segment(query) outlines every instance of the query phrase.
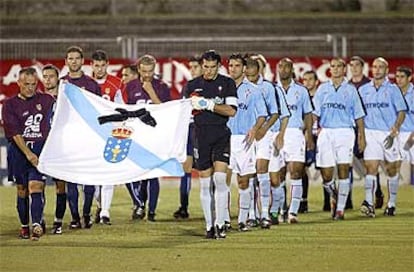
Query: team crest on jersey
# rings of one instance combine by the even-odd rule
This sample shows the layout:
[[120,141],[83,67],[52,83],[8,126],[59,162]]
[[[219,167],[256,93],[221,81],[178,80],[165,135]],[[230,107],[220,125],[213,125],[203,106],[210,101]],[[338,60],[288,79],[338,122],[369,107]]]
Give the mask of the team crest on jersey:
[[42,109],[42,105],[40,104],[36,104],[36,109],[39,111],[43,110]]
[[112,131],[112,136],[108,137],[105,147],[104,152],[104,156],[105,160],[111,163],[117,163],[123,161],[128,155],[132,141],[130,137],[133,133],[133,129],[129,127],[125,126],[115,127]]
[[224,104],[224,98],[216,96],[214,99],[214,103],[217,104]]
[[110,94],[110,88],[105,88],[105,94]]

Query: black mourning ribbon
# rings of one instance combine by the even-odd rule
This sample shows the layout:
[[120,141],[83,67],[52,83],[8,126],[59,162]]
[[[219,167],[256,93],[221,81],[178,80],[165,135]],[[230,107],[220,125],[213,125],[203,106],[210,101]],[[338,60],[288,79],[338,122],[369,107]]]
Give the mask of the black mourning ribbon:
[[125,109],[119,108],[117,108],[114,110],[120,112],[118,113],[109,115],[101,116],[98,117],[98,121],[101,125],[108,122],[119,122],[127,120],[129,118],[138,118],[144,123],[153,127],[157,125],[156,121],[151,115],[149,111],[148,111],[144,108],[134,111],[129,111]]

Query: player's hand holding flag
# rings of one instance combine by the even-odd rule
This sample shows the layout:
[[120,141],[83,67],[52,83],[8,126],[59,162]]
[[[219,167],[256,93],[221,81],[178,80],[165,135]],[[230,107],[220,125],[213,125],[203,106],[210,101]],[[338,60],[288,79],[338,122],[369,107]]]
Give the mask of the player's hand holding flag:
[[198,110],[205,110],[214,111],[214,109],[215,103],[213,99],[208,99],[201,96],[192,96],[191,98],[191,102],[193,109]]

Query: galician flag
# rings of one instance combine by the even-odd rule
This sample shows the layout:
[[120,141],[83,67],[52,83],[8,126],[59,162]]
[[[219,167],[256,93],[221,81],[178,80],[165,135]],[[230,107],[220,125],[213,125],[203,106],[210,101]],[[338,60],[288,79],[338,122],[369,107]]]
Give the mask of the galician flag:
[[38,171],[55,178],[76,183],[90,185],[110,185],[121,184],[155,177],[180,176],[184,174],[181,164],[186,158],[186,148],[191,111],[191,104],[189,100],[176,100],[157,105],[153,104],[145,104],[131,105],[119,104],[106,100],[69,83],[61,82],[51,130],[39,159]]

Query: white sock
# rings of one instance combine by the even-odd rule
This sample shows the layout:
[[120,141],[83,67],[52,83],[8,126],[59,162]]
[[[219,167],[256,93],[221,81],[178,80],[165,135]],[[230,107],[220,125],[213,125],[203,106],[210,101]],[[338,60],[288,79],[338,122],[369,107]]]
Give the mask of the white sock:
[[291,180],[291,198],[289,210],[289,214],[293,214],[297,215],[298,213],[300,203],[302,196],[303,189],[302,184],[302,180],[300,179],[293,179],[295,180]]
[[95,188],[94,197],[96,201],[98,209],[99,208],[101,208],[101,187],[100,185],[96,185]]
[[230,216],[231,202],[231,194],[230,185],[229,187],[226,183],[227,191],[226,202],[226,206],[225,210],[224,219],[226,222],[230,222],[231,220]]
[[259,218],[264,218],[269,219],[269,215],[270,195],[270,178],[269,173],[264,173],[266,174],[257,174],[257,179],[258,177],[260,191],[261,209],[261,217]]
[[[215,186],[215,209],[216,213],[215,224],[216,226],[217,224],[220,229],[224,224],[226,211],[228,196],[228,191],[226,181],[226,173],[220,172],[215,172],[213,176],[213,178]],[[227,212],[228,214],[228,209]]]
[[334,197],[336,189],[335,181],[333,180],[330,181],[326,183],[323,183],[323,187],[326,189],[332,199]]
[[101,190],[101,208],[100,217],[102,217],[104,216],[109,218],[110,216],[109,210],[111,205],[114,191],[114,186],[112,185],[102,185]]
[[246,223],[248,214],[249,213],[250,203],[250,188],[244,189],[240,189],[239,187],[239,208],[238,223]]
[[399,185],[399,178],[398,173],[397,175],[393,177],[389,177],[388,184],[388,190],[389,194],[388,207],[396,207],[396,203],[397,193]]
[[212,209],[212,205],[211,184],[211,177],[204,178],[200,177],[200,199],[203,212],[206,223],[206,230],[208,230],[213,226]]
[[256,218],[261,214],[260,211],[261,204],[260,197],[260,191],[259,186],[257,178],[254,182],[255,192],[254,197],[255,195],[254,201],[255,199],[255,214]]
[[270,213],[276,213],[279,211],[280,205],[280,200],[282,192],[282,190],[280,186],[276,187],[271,187],[272,199],[272,204],[270,208]]
[[248,214],[250,220],[251,219],[255,220],[256,218],[256,202],[255,182],[255,178],[251,178],[249,179],[249,183],[250,201]]
[[349,178],[345,179],[339,179],[338,184],[338,192],[337,211],[343,212],[345,207],[349,192],[350,192],[350,182]]
[[376,190],[376,186],[377,184],[376,180],[376,176],[372,175],[366,175],[365,178],[365,199],[368,203],[369,205],[373,205],[374,194]]

